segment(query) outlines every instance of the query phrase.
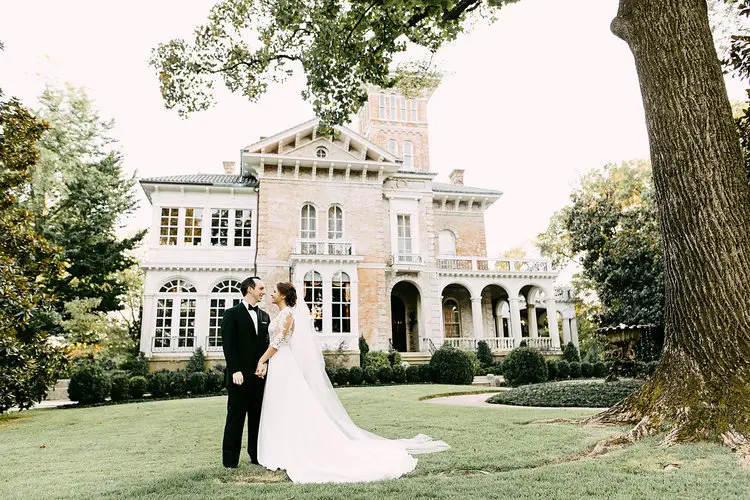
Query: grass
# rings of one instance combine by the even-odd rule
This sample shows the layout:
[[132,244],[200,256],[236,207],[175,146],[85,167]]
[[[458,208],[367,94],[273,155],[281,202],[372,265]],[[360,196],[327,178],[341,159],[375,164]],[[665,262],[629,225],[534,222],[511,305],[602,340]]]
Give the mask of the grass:
[[640,389],[643,384],[642,380],[622,380],[606,383],[602,380],[583,379],[579,380],[560,381],[520,386],[500,393],[488,399],[489,403],[505,404],[523,406],[550,407],[571,407],[604,408],[612,406],[621,400]]
[[[697,444],[660,449],[653,438],[595,460],[567,461],[589,449],[598,440],[616,429],[584,428],[567,424],[532,424],[533,419],[584,416],[592,412],[579,410],[547,410],[455,407],[418,401],[431,394],[467,391],[467,387],[411,385],[338,389],[338,393],[358,425],[388,437],[411,437],[420,431],[448,442],[453,449],[442,453],[420,456],[416,471],[398,480],[348,485],[295,485],[281,475],[250,465],[245,454],[238,470],[224,470],[220,464],[220,446],[227,397],[174,400],[76,409],[33,410],[0,419],[0,497],[17,498],[266,498],[270,499],[309,498],[549,498],[747,498],[750,491],[750,471],[739,469],[735,455],[719,445]],[[678,465],[665,472],[668,464]]]

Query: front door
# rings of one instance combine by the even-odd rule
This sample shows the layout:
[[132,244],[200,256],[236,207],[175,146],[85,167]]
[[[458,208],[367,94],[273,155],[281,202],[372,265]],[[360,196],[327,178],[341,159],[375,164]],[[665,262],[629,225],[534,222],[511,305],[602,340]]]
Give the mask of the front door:
[[407,348],[406,327],[406,315],[405,306],[402,300],[396,297],[392,297],[391,300],[392,326],[392,342],[394,350],[401,352],[406,352]]

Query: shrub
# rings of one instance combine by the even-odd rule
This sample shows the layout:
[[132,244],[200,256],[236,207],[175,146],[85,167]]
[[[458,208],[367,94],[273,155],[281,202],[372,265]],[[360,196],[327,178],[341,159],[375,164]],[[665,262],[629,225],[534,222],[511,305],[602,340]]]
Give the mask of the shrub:
[[585,378],[591,378],[593,374],[593,365],[590,363],[585,361],[580,364],[580,366],[581,376]]
[[360,336],[359,339],[360,363],[360,367],[364,369],[366,366],[366,357],[369,351],[369,346],[366,340],[363,336]]
[[390,383],[393,379],[393,369],[389,366],[382,366],[377,371],[377,376],[381,383],[386,384]]
[[646,370],[647,376],[649,376],[653,375],[656,370],[658,366],[659,361],[651,361],[647,363]]
[[552,382],[543,384],[529,385],[503,392],[491,398],[487,401],[491,403],[527,406],[556,407],[610,407],[639,389],[642,385],[642,381],[622,380],[614,383],[603,383],[599,381],[575,382]]
[[486,341],[482,340],[478,342],[477,347],[476,356],[481,366],[486,368],[494,364],[494,360],[491,349]]
[[188,388],[191,393],[195,395],[199,395],[207,393],[207,385],[208,375],[203,372],[192,372],[187,378],[187,382]]
[[489,373],[487,368],[480,367],[474,374],[476,376],[485,376]]
[[472,366],[472,375],[478,375],[479,370],[481,369],[481,365],[475,353],[476,352],[464,350],[464,354],[470,359]]
[[378,381],[377,367],[376,369],[374,366],[367,366],[364,370],[364,379],[367,384],[376,384]]
[[364,370],[359,366],[352,366],[349,371],[349,378],[348,380],[350,385],[361,385],[364,379]]
[[601,357],[602,347],[597,343],[593,342],[590,346],[583,361],[588,361],[592,366],[597,362],[601,361]]
[[170,393],[170,372],[163,370],[150,375],[148,382],[149,391],[153,397],[159,398],[164,397]]
[[326,367],[325,370],[328,377],[329,381],[333,384],[335,380],[335,369],[328,367]]
[[545,360],[541,353],[535,349],[527,347],[519,347],[512,350],[505,359],[503,363],[503,373],[506,384],[512,387],[520,385],[545,382],[548,376],[547,368]]
[[528,342],[526,340],[522,340],[519,344],[519,347],[528,347]]
[[371,366],[377,369],[383,367],[390,366],[388,354],[382,351],[370,351],[366,356],[366,366]]
[[124,374],[119,374],[111,377],[110,395],[110,399],[115,402],[123,401],[129,399],[129,376]]
[[553,380],[557,379],[558,375],[557,368],[557,360],[553,359],[548,359],[546,361],[548,372],[548,380]]
[[402,384],[406,382],[407,378],[406,375],[406,371],[404,367],[400,365],[395,365],[397,366],[392,367],[393,377],[393,381],[398,384]]
[[198,347],[193,353],[188,361],[185,369],[186,373],[191,374],[197,372],[206,372],[206,358],[203,351],[201,347]]
[[221,391],[223,387],[224,383],[224,374],[218,371],[212,370],[207,374],[206,389],[207,393],[217,393]]
[[558,380],[565,380],[569,378],[570,374],[570,363],[564,359],[560,359],[556,361],[557,374]]
[[70,377],[70,384],[68,387],[68,396],[70,400],[83,404],[100,403],[106,399],[109,394],[112,383],[106,373],[97,365],[90,362],[80,366],[74,370]]
[[344,367],[340,367],[334,370],[334,381],[337,385],[342,386],[346,386],[349,380],[349,369]]
[[418,367],[419,371],[419,378],[421,382],[426,383],[430,383],[435,381],[435,375],[431,365],[429,364],[423,364]]
[[[405,371],[406,379],[407,383],[420,383],[420,367],[415,365],[410,365],[412,366],[407,367]],[[430,366],[428,365],[422,365],[425,366]]]
[[568,342],[565,347],[563,353],[563,359],[570,363],[575,362],[580,362],[580,357],[579,352],[577,348],[573,342]]
[[499,361],[494,363],[488,368],[488,373],[495,375],[502,375],[502,362]]
[[593,376],[597,378],[601,378],[606,377],[607,373],[607,368],[606,364],[602,361],[599,361],[593,364]]
[[148,387],[148,382],[145,376],[134,376],[129,379],[129,393],[131,398],[136,399],[141,399],[147,391]]
[[574,362],[570,362],[569,366],[570,370],[570,377],[573,379],[577,379],[581,377],[581,363],[576,361],[572,361]]
[[148,362],[143,353],[139,352],[137,356],[129,355],[119,366],[120,369],[129,372],[131,377],[138,376],[146,377],[148,374]]
[[391,350],[388,354],[388,358],[389,364],[392,367],[399,366],[401,363],[401,356],[399,352],[395,350]]
[[187,378],[187,373],[183,371],[175,371],[170,373],[169,378],[169,394],[176,396],[183,395],[187,394],[188,389]]
[[473,380],[474,373],[472,361],[466,352],[443,344],[433,355],[430,362],[433,372],[433,379],[441,383],[449,384],[470,385]]

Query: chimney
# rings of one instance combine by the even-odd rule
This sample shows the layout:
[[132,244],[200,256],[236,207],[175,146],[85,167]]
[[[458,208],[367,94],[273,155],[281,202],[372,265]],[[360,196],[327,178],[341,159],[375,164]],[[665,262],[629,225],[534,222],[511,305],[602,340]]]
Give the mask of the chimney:
[[450,183],[457,185],[464,185],[464,169],[453,169],[449,175]]
[[225,174],[234,175],[235,173],[235,162],[233,161],[224,161],[223,164],[224,172]]

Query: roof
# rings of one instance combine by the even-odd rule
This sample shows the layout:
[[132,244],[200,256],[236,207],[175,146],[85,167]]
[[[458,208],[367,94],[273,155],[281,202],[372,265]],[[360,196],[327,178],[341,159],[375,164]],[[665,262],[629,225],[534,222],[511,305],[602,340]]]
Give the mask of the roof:
[[433,182],[432,187],[434,192],[457,193],[491,196],[500,196],[504,193],[500,191],[478,188],[455,184]]
[[193,185],[216,186],[241,187],[258,187],[258,181],[253,177],[243,177],[239,175],[225,174],[194,174],[190,175],[182,175],[145,178],[140,180],[141,183],[152,184],[170,184]]

